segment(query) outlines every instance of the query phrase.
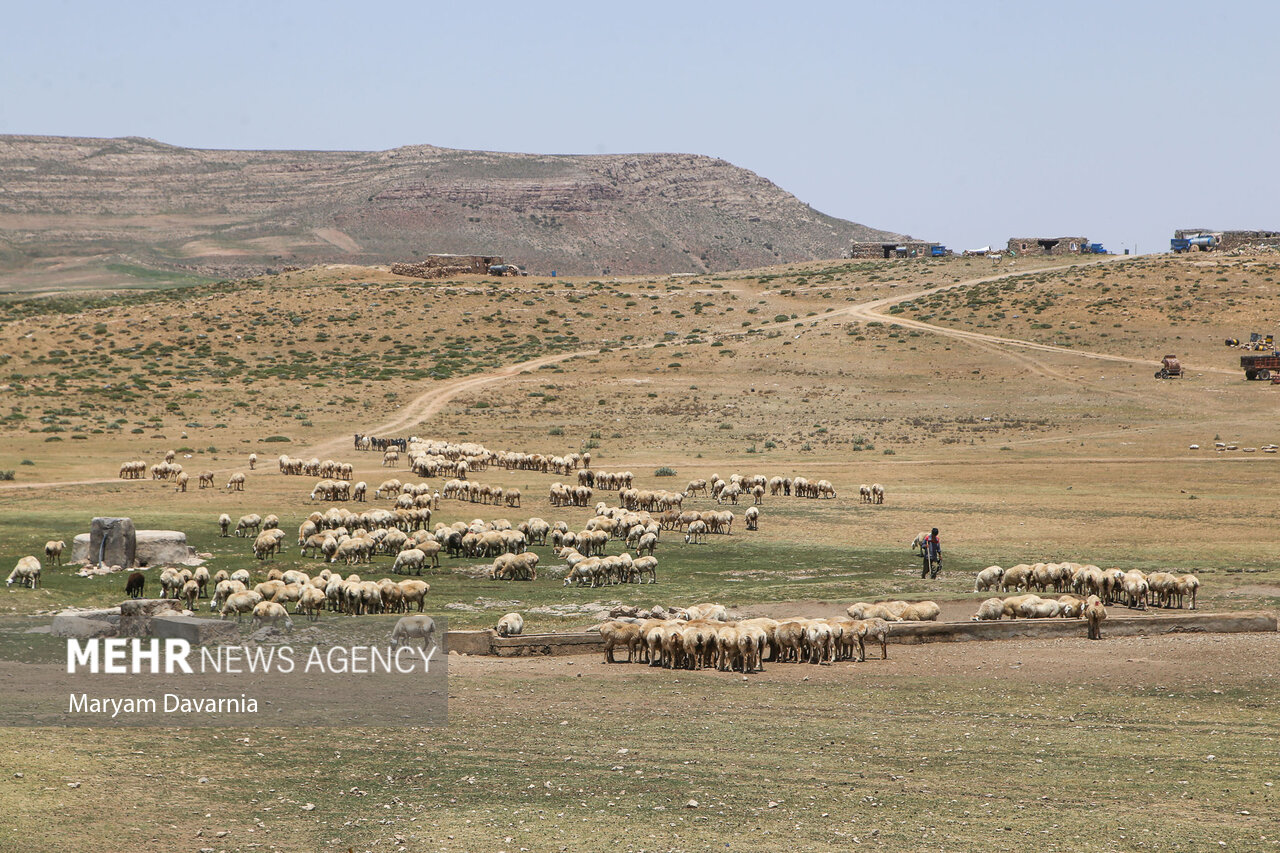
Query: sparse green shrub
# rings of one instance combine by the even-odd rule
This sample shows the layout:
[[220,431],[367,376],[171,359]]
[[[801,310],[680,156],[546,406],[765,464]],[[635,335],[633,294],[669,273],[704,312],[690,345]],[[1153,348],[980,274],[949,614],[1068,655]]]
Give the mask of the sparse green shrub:
[[0,472],[0,481],[12,481],[16,479],[16,470],[4,470]]
[[655,470],[654,475],[656,477],[669,477],[676,476],[677,472],[675,469],[667,466],[662,466]]
[[291,442],[291,439],[285,436],[279,435],[274,435],[263,439],[263,443],[279,443],[283,442],[286,443]]
[[564,430],[561,426],[551,427],[548,434],[551,436],[564,436]]

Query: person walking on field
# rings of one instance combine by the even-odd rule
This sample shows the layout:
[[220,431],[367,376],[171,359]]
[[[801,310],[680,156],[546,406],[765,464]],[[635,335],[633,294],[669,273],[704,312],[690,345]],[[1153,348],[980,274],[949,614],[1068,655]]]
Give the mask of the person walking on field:
[[938,528],[934,527],[928,537],[924,540],[921,550],[923,562],[922,578],[931,578],[936,579],[941,567],[941,551]]

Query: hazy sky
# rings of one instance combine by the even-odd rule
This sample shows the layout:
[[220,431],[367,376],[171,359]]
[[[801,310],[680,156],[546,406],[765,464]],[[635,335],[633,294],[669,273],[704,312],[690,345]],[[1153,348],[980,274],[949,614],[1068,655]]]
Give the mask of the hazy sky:
[[203,4],[42,0],[9,7],[0,66],[0,133],[150,137],[173,144],[210,148],[384,149],[406,144],[545,153],[690,152],[718,156],[759,173],[826,213],[967,248],[1029,235],[1083,235],[1116,249],[1165,250],[1175,227],[1280,228],[1280,49],[1280,2],[889,3],[609,2],[228,2]]

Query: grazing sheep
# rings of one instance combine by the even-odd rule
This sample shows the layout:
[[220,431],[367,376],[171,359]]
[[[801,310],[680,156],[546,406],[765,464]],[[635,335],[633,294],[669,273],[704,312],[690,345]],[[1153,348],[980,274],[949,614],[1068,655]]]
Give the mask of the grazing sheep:
[[1004,571],[999,583],[1001,591],[1028,589],[1030,581],[1032,566],[1025,564],[1019,564]]
[[1070,595],[1063,595],[1057,599],[1061,606],[1061,611],[1059,615],[1065,618],[1078,618],[1083,615],[1082,612],[1084,605],[1084,601],[1076,596]]
[[26,556],[19,559],[15,567],[6,580],[6,587],[11,586],[15,583],[35,589],[41,586],[41,564],[35,556]]
[[162,590],[162,598],[177,598],[184,582],[176,569],[171,567],[164,569],[160,576],[160,583]]
[[135,599],[143,597],[145,589],[145,575],[141,572],[134,571],[129,575],[126,583],[125,592],[128,597]]
[[640,626],[634,623],[618,621],[609,621],[596,626],[604,642],[605,663],[615,663],[613,651],[616,646],[625,646],[628,652],[627,663],[632,662],[637,656],[637,650],[642,643],[642,634]]
[[646,574],[650,577],[650,583],[656,583],[656,570],[658,563],[657,557],[651,556],[645,556],[634,560],[631,569],[630,576],[635,578],[640,583],[645,583],[644,578]]
[[262,602],[262,597],[259,593],[252,591],[230,594],[221,607],[219,618],[224,619],[233,612],[236,616],[236,622],[240,622],[244,613],[252,613],[257,605]]
[[747,508],[745,514],[746,530],[758,530],[758,526],[759,510],[757,506],[752,506]]
[[871,487],[866,484],[862,484],[859,488],[860,503],[872,503],[872,494]]
[[1146,610],[1149,591],[1149,587],[1146,577],[1141,571],[1132,570],[1123,574],[1123,589],[1127,599],[1128,607]]
[[1003,614],[1011,619],[1017,619],[1021,614],[1020,608],[1024,602],[1035,601],[1042,600],[1034,594],[1023,594],[1025,595],[1012,596],[1008,597],[1003,600]]
[[241,472],[237,472],[230,477],[225,488],[229,491],[243,491],[246,479],[245,475]]
[[256,453],[250,453],[248,460],[249,467],[251,471],[255,470],[258,459]]
[[877,504],[884,504],[885,490],[881,484],[876,483],[871,486],[872,503]]
[[175,480],[175,491],[186,492],[189,481],[189,475],[184,472],[178,474]]
[[705,544],[708,527],[707,523],[701,520],[690,522],[685,537],[686,544]]
[[521,635],[523,628],[523,617],[518,613],[513,612],[505,615],[498,621],[496,629],[498,636],[503,637],[509,637]]
[[1092,640],[1101,640],[1101,635],[1100,625],[1106,618],[1106,610],[1100,599],[1095,595],[1091,595],[1084,605],[1083,615],[1088,624],[1088,638]]
[[201,490],[214,487],[214,472],[210,470],[200,471],[198,475],[198,488]]
[[1062,607],[1061,603],[1053,599],[1046,600],[1032,595],[1026,597],[1017,607],[1018,615],[1028,619],[1037,618],[1052,618],[1060,615]]
[[200,586],[198,582],[193,579],[185,582],[180,591],[180,596],[186,603],[186,608],[194,611],[200,591]]
[[273,627],[282,621],[286,631],[292,631],[293,623],[284,605],[275,601],[262,601],[257,604],[253,610],[250,628],[251,632],[259,627],[269,624]]
[[860,651],[860,660],[865,662],[865,644],[868,639],[879,643],[881,650],[881,660],[887,660],[887,639],[891,629],[888,621],[878,618],[861,619],[862,624],[858,630],[858,643]]
[[44,546],[46,557],[53,565],[62,565],[62,555],[65,548],[65,542],[61,540],[47,542]]
[[295,609],[295,613],[304,613],[309,621],[317,621],[320,613],[324,608],[327,602],[325,590],[310,585],[302,590]]
[[406,611],[411,604],[416,603],[418,612],[423,612],[425,605],[425,596],[430,590],[430,585],[417,579],[400,581],[399,585],[401,592],[401,599]]
[[1179,608],[1183,603],[1183,596],[1190,595],[1190,609],[1197,609],[1196,598],[1200,584],[1197,577],[1193,574],[1186,574],[1178,577],[1176,591],[1178,598]]
[[221,536],[226,538],[229,534],[227,533],[231,523],[231,519],[228,514],[224,513],[219,516],[218,522],[221,530]]
[[256,514],[249,514],[241,517],[238,521],[235,532],[236,536],[241,537],[245,537],[251,529],[256,535],[260,530],[262,518]]
[[1004,611],[1004,602],[1002,599],[993,597],[983,601],[978,610],[977,614],[972,617],[972,621],[993,621],[1002,619]]
[[934,601],[923,601],[913,603],[899,613],[899,618],[904,621],[937,621],[940,615],[940,608]]
[[408,645],[413,638],[422,638],[424,651],[434,646],[436,627],[432,618],[428,615],[420,613],[400,618],[395,625],[391,633],[391,642],[393,647],[397,647],[402,644]]
[[997,565],[993,565],[977,573],[975,581],[974,591],[976,592],[989,590],[993,587],[998,585],[1004,574],[1004,569]]

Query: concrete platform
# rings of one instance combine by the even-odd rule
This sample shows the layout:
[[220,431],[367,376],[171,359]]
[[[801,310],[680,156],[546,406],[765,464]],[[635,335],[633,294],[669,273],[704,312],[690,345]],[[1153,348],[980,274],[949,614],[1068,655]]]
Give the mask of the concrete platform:
[[[960,623],[942,622],[908,622],[891,624],[890,641],[905,644],[934,642],[990,641],[1025,638],[1038,639],[1061,637],[1087,637],[1087,625],[1083,619],[1056,619],[1026,619]],[[1278,628],[1277,614],[1270,612],[1251,612],[1208,614],[1185,612],[1181,614],[1166,614],[1147,616],[1109,615],[1101,627],[1103,637],[1150,635],[1177,633],[1221,633],[1276,632]]]
[[[1081,619],[1024,619],[981,622],[911,622],[892,623],[888,641],[901,644],[1087,637],[1087,624]],[[1266,611],[1211,614],[1185,611],[1181,613],[1140,616],[1110,615],[1102,626],[1103,638],[1182,633],[1273,633],[1280,629],[1280,620],[1274,612]],[[603,653],[603,642],[597,632],[577,632],[526,634],[511,638],[500,638],[491,630],[477,631],[451,631],[447,633],[449,650],[464,654],[512,657]]]

